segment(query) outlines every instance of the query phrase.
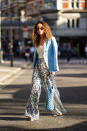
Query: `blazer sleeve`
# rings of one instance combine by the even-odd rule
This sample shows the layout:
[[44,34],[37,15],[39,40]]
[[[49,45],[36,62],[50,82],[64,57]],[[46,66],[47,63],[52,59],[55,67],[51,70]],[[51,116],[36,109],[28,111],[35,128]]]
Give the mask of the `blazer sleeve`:
[[55,71],[59,71],[58,58],[58,45],[54,36],[53,35],[52,40],[53,51],[54,57],[53,55],[53,60]]

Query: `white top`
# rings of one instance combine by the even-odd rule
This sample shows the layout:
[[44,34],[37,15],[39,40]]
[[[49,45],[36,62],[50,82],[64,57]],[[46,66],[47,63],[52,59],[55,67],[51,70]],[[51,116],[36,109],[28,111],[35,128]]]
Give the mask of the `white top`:
[[43,46],[41,44],[40,46],[36,48],[38,55],[39,58],[43,58],[44,57],[43,52]]

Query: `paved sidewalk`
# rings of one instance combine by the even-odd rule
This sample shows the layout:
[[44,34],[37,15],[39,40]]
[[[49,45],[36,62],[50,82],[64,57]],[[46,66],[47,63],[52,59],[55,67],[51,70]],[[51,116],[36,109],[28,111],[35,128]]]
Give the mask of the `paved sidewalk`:
[[[28,65],[33,63],[28,62],[30,61],[26,61],[23,59],[15,59],[13,63],[14,66],[12,67],[10,67],[10,61],[3,61],[0,65],[0,84],[4,84],[2,83],[8,78],[17,73],[22,69],[26,67]],[[87,59],[83,59],[85,58],[81,59],[71,59],[68,63],[66,59],[59,59],[59,64],[68,64],[66,63],[71,64],[87,64]]]
[[10,61],[3,61],[0,65],[0,85],[2,85],[5,80],[6,80],[13,75],[14,75],[20,71],[24,68],[30,63],[28,62],[27,62],[24,60],[14,60],[13,65],[14,63],[13,67],[10,67]]

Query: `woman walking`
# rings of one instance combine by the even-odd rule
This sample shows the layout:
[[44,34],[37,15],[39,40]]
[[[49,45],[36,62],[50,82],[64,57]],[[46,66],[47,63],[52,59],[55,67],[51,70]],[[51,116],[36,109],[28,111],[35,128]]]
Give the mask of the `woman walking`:
[[53,87],[54,89],[54,110],[51,112],[53,112],[57,115],[61,115],[65,112],[66,112],[60,99],[60,95],[59,92],[56,87],[55,80],[55,72],[59,71],[57,55],[57,51],[58,51],[57,47],[57,43],[55,37],[53,36],[49,26],[46,22],[42,21],[40,21],[33,25],[32,40],[35,48],[34,59],[34,67],[32,79],[32,87],[30,96],[28,100],[27,105],[25,112],[25,114],[29,119],[31,121],[40,119],[39,118],[39,111],[38,107],[39,99],[41,92],[41,87],[43,87],[47,93],[49,87]]

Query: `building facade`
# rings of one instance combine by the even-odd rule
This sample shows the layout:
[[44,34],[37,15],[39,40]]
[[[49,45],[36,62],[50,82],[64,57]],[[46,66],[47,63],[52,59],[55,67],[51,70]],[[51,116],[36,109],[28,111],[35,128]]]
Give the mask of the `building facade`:
[[[20,16],[21,10],[25,9],[26,2],[24,1],[26,0],[18,0],[20,1],[16,0],[1,0],[1,14],[2,20],[1,24],[2,36],[6,38],[10,39],[11,35],[14,39],[18,40],[16,39],[20,39],[21,31],[20,32],[21,28],[21,18]],[[12,35],[13,32],[13,37]]]
[[[87,0],[13,0],[13,3],[12,0],[2,0],[2,11],[2,32],[3,36],[7,36],[7,38],[9,33],[9,39],[11,35],[9,32],[9,26],[11,25],[10,20],[9,21],[11,15],[15,17],[12,17],[13,24],[12,27],[13,29],[14,39],[22,39],[22,35],[24,38],[25,39],[31,39],[32,29],[34,23],[39,20],[43,20],[47,22],[50,26],[53,34],[56,38],[60,48],[63,51],[68,49],[66,48],[73,49],[73,54],[74,56],[77,51],[77,54],[75,55],[79,56],[84,57],[85,55],[84,49],[87,43]],[[25,13],[23,17],[21,17],[21,11],[25,9]],[[25,30],[27,30],[27,34],[26,32]],[[23,19],[24,16],[24,21]],[[12,5],[11,3],[12,1]]]
[[[7,56],[9,53],[9,47],[8,45],[9,41],[12,41],[13,45],[14,56],[18,54],[19,50],[20,47],[23,46],[23,42],[19,42],[22,41],[23,41],[23,25],[24,27],[23,22],[24,24],[23,19],[22,17],[21,19],[21,13],[24,12],[22,11],[26,9],[26,1],[24,0],[1,0],[1,25],[1,44],[3,52],[3,55],[4,53],[7,58],[9,56]],[[18,44],[22,43],[21,44],[21,45]]]
[[[74,49],[72,51],[73,56],[85,56],[85,54],[84,49],[87,43],[87,0],[35,0],[29,1],[27,0],[27,4],[26,8],[27,12],[27,16],[31,16],[31,24],[32,24],[38,20],[45,20],[50,26],[54,36],[55,36],[57,40],[59,45],[62,49],[62,50],[66,50],[68,48]],[[32,26],[30,29],[30,33],[32,30]]]
[[86,56],[85,55],[84,49],[87,43],[87,1],[85,0],[61,0],[60,10],[59,13],[59,17],[57,21],[58,28],[57,32],[56,32],[59,37],[60,41],[60,44],[70,43],[71,45],[71,49],[72,47],[75,51],[76,50],[76,48],[79,53],[78,55],[82,56]]

